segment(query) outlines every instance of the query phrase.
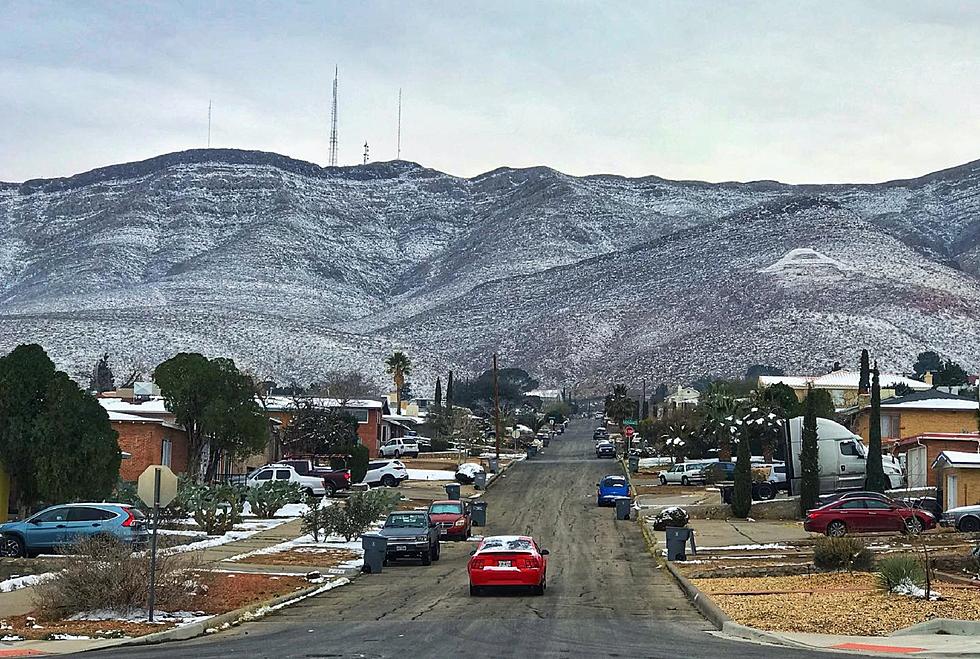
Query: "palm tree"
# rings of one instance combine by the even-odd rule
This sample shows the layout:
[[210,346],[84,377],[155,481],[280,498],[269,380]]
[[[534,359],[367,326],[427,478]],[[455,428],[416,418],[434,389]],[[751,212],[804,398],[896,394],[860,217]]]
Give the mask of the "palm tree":
[[737,421],[740,416],[739,411],[740,405],[738,401],[731,396],[724,385],[717,383],[713,383],[706,395],[704,429],[705,433],[713,437],[719,449],[719,458],[722,462],[731,460],[732,450],[732,437],[737,431]]
[[411,373],[411,362],[407,355],[400,351],[395,351],[385,360],[386,372],[392,375],[396,390],[396,398],[397,414],[401,414],[401,395],[404,385],[406,376]]

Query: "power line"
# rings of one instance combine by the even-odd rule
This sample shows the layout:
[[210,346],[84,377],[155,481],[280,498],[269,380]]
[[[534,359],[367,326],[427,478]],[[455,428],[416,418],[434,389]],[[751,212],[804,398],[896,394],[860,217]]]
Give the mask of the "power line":
[[333,81],[332,96],[332,103],[331,126],[329,160],[328,165],[332,167],[337,166],[337,150],[338,146],[337,125],[338,103],[338,87],[339,67],[335,66],[335,77]]

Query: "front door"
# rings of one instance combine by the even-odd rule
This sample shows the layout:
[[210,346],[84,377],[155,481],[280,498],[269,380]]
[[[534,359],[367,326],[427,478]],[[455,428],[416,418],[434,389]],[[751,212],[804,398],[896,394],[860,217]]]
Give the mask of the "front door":
[[953,474],[946,475],[946,510],[954,508],[958,506],[958,491],[957,493],[958,480],[957,476]]
[[869,499],[864,501],[867,509],[868,523],[872,530],[881,531],[900,531],[904,529],[904,518],[889,504],[883,501]]
[[31,548],[38,549],[52,550],[62,545],[66,535],[68,508],[62,507],[49,510],[34,518],[30,528],[27,533],[27,543]]

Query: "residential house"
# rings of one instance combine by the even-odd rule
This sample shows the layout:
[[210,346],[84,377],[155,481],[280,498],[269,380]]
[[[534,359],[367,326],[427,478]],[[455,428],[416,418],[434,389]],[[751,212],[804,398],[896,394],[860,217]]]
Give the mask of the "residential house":
[[659,406],[660,412],[657,416],[669,416],[678,411],[689,411],[694,409],[698,406],[700,399],[700,392],[693,388],[676,385],[668,394]]
[[[804,401],[809,387],[828,390],[835,407],[839,410],[857,406],[868,401],[859,395],[860,372],[856,371],[837,370],[823,375],[807,376],[759,376],[758,383],[760,389],[780,383],[792,388],[800,401]],[[892,373],[880,373],[879,380],[883,398],[894,396],[896,386],[901,384],[916,392],[931,389],[931,382],[923,382]]]
[[[883,399],[881,405],[881,435],[883,440],[895,440],[930,433],[970,433],[978,431],[978,404],[977,400],[931,389],[902,396]],[[852,431],[861,436],[867,445],[869,438],[870,405],[863,405],[854,412],[850,426]]]
[[943,451],[937,457],[932,466],[937,473],[937,480],[940,485],[940,501],[943,506],[943,511],[960,506],[980,504],[980,454],[957,451]]
[[939,433],[924,433],[899,439],[883,441],[883,449],[892,453],[903,463],[907,476],[908,486],[912,488],[925,487],[936,487],[940,485],[937,472],[930,467],[944,451],[965,452],[980,452],[980,433]]
[[[388,402],[380,400],[342,400],[331,398],[311,398],[312,404],[318,407],[332,409],[342,409],[356,418],[358,423],[358,436],[360,443],[368,448],[370,457],[377,457],[379,447],[391,437],[391,424],[385,424],[383,416],[389,414]],[[289,424],[296,413],[296,403],[293,398],[277,396],[265,398],[264,405],[271,418],[276,419],[284,430]],[[266,455],[270,460],[279,459],[281,455]]]
[[540,399],[542,404],[542,409],[543,409],[562,401],[562,394],[561,390],[555,389],[536,389],[529,391],[523,393],[524,397],[535,397]]
[[108,413],[111,426],[117,431],[120,450],[129,455],[120,465],[120,478],[125,481],[135,481],[149,465],[167,465],[176,473],[185,473],[188,468],[188,445],[186,433],[182,427],[163,419],[133,415],[109,410]]

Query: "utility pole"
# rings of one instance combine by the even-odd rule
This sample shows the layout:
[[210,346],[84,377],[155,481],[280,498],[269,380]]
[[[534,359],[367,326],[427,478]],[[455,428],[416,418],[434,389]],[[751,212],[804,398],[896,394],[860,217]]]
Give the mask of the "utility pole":
[[339,67],[335,66],[335,77],[333,81],[332,94],[331,130],[330,139],[330,148],[328,165],[332,167],[337,166],[337,152],[338,146],[337,125],[338,103],[338,87]]
[[211,144],[211,130],[212,108],[212,100],[209,99],[208,118],[207,148],[210,148]]
[[[647,418],[647,413],[644,413],[644,408],[647,404],[646,395],[646,378],[643,378],[642,383],[642,398],[640,406],[640,420]],[[650,410],[647,408],[647,412]]]
[[493,353],[493,376],[494,394],[495,416],[495,453],[498,460],[500,456],[500,442],[502,429],[500,419],[499,392],[497,374],[497,354]]
[[367,140],[364,145],[363,159],[363,163],[365,166],[368,162],[369,158],[369,146]]

